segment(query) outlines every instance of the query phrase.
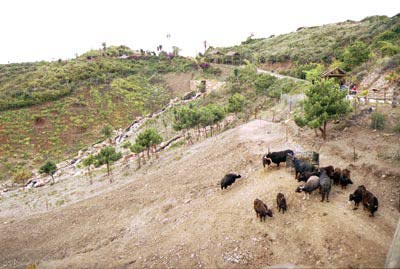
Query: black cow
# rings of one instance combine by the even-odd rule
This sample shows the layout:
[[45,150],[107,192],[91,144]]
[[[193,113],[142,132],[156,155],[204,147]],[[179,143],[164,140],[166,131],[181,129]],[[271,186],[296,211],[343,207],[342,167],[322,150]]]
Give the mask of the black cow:
[[264,155],[262,160],[263,162],[263,164],[264,168],[267,164],[268,166],[272,163],[273,163],[277,164],[277,168],[281,162],[286,162],[288,154],[292,155],[295,153],[291,150],[289,149],[287,150],[276,152],[272,152]]
[[241,175],[231,174],[227,174],[222,178],[221,183],[221,189],[222,189],[226,188],[225,189],[229,186],[233,184],[237,178],[241,178]]

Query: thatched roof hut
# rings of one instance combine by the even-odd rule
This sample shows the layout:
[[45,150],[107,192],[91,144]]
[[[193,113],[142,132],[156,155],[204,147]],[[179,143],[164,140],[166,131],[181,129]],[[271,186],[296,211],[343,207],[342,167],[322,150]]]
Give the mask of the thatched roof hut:
[[343,78],[348,75],[347,74],[345,71],[338,67],[335,68],[330,70],[328,70],[320,74],[322,75],[319,75],[323,78]]

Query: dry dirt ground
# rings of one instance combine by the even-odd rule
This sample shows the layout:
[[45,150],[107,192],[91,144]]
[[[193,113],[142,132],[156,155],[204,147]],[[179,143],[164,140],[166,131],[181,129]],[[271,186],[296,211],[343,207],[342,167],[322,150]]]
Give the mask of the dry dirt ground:
[[[298,136],[296,128],[290,129],[286,140],[286,125],[259,120],[253,121],[194,144],[167,151],[151,164],[136,172],[131,168],[117,166],[114,170],[116,183],[108,184],[106,180],[97,184],[104,184],[85,199],[70,199],[61,207],[52,208],[45,212],[41,209],[23,206],[33,196],[3,197],[0,204],[7,205],[6,199],[14,199],[14,208],[0,211],[0,268],[23,268],[32,263],[41,268],[189,268],[197,267],[262,268],[278,264],[294,264],[301,267],[346,267],[350,268],[382,267],[392,239],[399,216],[398,210],[400,170],[395,164],[381,161],[378,156],[382,146],[398,143],[399,137],[387,136],[358,127],[350,127],[345,134],[336,133],[334,138],[325,143],[313,137],[313,132],[307,131]],[[330,164],[344,168],[350,165],[354,184],[343,190],[336,186],[332,189],[329,203],[321,203],[317,192],[307,201],[302,200],[303,195],[293,192],[298,185],[293,173],[283,166],[279,169],[273,167],[263,170],[260,157],[269,147],[273,150],[290,148],[296,151],[316,149],[320,151],[322,165]],[[352,210],[352,205],[347,204],[348,196],[362,183],[379,198],[379,209],[375,218],[370,218],[364,210]],[[253,207],[254,198],[260,198],[273,210],[274,216],[261,223],[256,217]],[[243,177],[222,192],[218,181],[228,172],[239,172]],[[275,202],[278,191],[284,193],[288,202],[288,211],[284,214],[278,213]],[[48,188],[68,191],[74,185],[60,182]],[[358,160],[352,162],[353,144],[357,145]]]

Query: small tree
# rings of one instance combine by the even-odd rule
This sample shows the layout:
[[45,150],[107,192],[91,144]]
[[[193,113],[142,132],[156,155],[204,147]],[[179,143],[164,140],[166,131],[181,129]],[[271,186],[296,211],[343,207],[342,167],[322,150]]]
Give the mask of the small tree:
[[136,143],[130,146],[131,153],[132,152],[133,152],[137,154],[138,165],[138,169],[142,168],[141,167],[141,154],[144,150],[145,148],[141,145],[137,143]]
[[370,126],[372,129],[376,129],[383,130],[385,127],[385,119],[383,114],[376,112],[375,112],[371,114],[371,122]]
[[174,121],[173,128],[178,131],[182,130],[186,131],[184,130],[195,127],[198,124],[199,114],[198,110],[194,108],[188,106],[184,106],[180,108],[175,110],[174,111]]
[[91,153],[88,157],[83,160],[83,164],[86,168],[87,166],[88,171],[89,183],[92,184],[91,169],[91,165],[94,165],[96,159],[94,155],[92,154]]
[[[122,157],[122,154],[120,152],[116,152],[115,148],[110,146],[102,149],[98,155],[96,155],[96,157],[95,166],[97,163],[97,166],[104,164],[107,164],[107,173],[109,177],[111,173],[111,169],[110,165],[114,162],[118,160]],[[112,180],[110,177],[110,182],[111,184]]]
[[149,159],[150,159],[150,148],[153,146],[158,144],[162,142],[163,139],[162,138],[154,129],[150,128],[138,134],[135,144],[138,144],[147,150],[147,154]]
[[211,136],[213,135],[212,130],[213,132],[213,126],[214,124],[219,122],[220,121],[225,117],[225,113],[224,109],[220,106],[214,104],[210,104],[206,106],[201,108],[199,112],[199,124],[203,127],[210,126],[211,130]]
[[298,115],[295,117],[295,121],[298,126],[302,127],[306,125],[311,128],[320,130],[323,138],[326,139],[326,128],[329,121],[336,120],[345,115],[351,112],[350,102],[345,99],[346,93],[340,90],[338,84],[333,80],[321,80],[310,86],[310,88],[305,92],[307,97],[304,102],[304,108],[303,115]]
[[54,176],[55,171],[56,173],[57,167],[55,163],[51,161],[47,161],[44,165],[40,167],[39,172],[42,173],[47,174],[51,176],[53,184],[55,182],[54,177]]
[[103,134],[105,138],[109,139],[110,144],[112,141],[111,142],[112,131],[112,127],[108,125],[106,127],[105,125],[101,131],[102,135]]
[[234,93],[228,100],[228,111],[230,112],[234,112],[236,113],[242,111],[244,107],[245,101],[245,97],[242,95],[238,93]]

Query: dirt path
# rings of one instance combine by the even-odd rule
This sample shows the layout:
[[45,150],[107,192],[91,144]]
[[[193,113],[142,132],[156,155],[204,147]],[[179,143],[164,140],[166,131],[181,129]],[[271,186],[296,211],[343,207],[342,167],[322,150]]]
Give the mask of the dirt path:
[[[369,218],[367,213],[362,210],[353,211],[347,203],[348,196],[356,186],[343,190],[333,187],[330,203],[319,203],[320,196],[313,194],[309,201],[302,200],[302,195],[294,192],[297,184],[292,173],[283,166],[279,170],[274,167],[264,170],[261,165],[261,156],[270,146],[272,150],[291,148],[301,150],[310,146],[305,137],[291,137],[287,142],[283,134],[285,129],[281,124],[255,120],[189,147],[170,150],[161,155],[159,160],[138,173],[128,173],[127,168],[115,168],[114,173],[120,176],[119,180],[129,183],[86,200],[47,212],[23,217],[0,218],[0,263],[3,268],[15,268],[36,262],[40,268],[134,268],[141,267],[158,268],[162,267],[175,268],[201,267],[260,268],[270,265],[291,263],[301,266],[324,267],[379,267],[383,265],[399,216],[389,195],[381,195],[381,191],[389,193],[398,187],[394,179],[388,178],[372,186],[375,177],[365,178],[361,167],[353,169],[356,184],[362,183],[375,189],[379,198],[380,207],[376,218]],[[350,141],[345,140],[334,152],[336,140],[321,147],[323,162],[344,165],[347,161],[345,152],[338,150],[346,147]],[[273,208],[274,216],[263,223],[256,219],[252,203],[257,196]],[[218,184],[223,175],[229,172],[238,172],[244,177],[222,192]],[[275,197],[278,192],[282,192],[287,196],[289,210],[286,214],[278,213],[275,207]]]
[[267,74],[275,77],[279,79],[284,79],[284,78],[293,80],[299,82],[306,82],[306,80],[299,79],[294,77],[282,75],[274,72],[264,70],[257,68],[257,72],[260,73]]

